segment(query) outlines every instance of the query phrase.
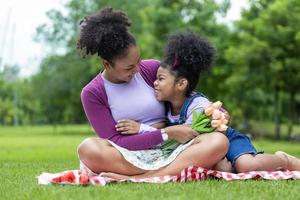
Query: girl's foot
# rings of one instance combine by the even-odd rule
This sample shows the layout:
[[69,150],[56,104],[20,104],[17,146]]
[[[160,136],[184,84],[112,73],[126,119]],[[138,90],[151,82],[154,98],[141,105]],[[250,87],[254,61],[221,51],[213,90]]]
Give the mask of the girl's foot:
[[233,171],[231,162],[226,159],[228,158],[225,158],[223,159],[216,164],[213,168],[213,170],[215,170],[225,172],[231,172]]
[[291,171],[300,171],[300,159],[297,158],[293,156],[288,154],[288,153],[282,151],[279,151],[275,152],[275,155],[279,156],[279,157],[287,159],[288,161],[287,169]]

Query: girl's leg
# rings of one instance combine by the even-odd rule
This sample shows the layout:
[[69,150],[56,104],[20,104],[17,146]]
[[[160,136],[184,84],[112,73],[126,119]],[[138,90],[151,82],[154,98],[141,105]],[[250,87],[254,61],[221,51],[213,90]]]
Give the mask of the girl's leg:
[[[141,175],[131,176],[131,178],[144,178],[161,176],[166,175],[178,175],[181,171],[183,169],[189,166],[198,166],[209,169],[213,167],[216,163],[224,157],[228,149],[228,141],[225,135],[221,133],[215,132],[216,133],[203,134],[196,138],[194,143],[180,154],[178,156],[174,161],[167,166],[157,170],[149,171]],[[123,179],[127,177],[119,174],[109,173],[105,173],[102,175],[116,179]]]
[[235,163],[234,167],[238,173],[252,171],[269,171],[280,170],[284,170],[288,169],[288,159],[282,156],[275,155],[269,154],[258,154],[254,156],[255,155],[250,154],[246,154],[241,156],[235,161]]
[[96,173],[105,172],[112,172],[124,174],[129,175],[135,175],[145,173],[146,171],[138,168],[134,166],[125,160],[121,153],[115,148],[107,141],[100,138],[93,137],[95,138],[88,138],[83,141],[78,147],[78,152],[79,158],[84,164],[86,166],[91,170]]
[[297,158],[286,153],[282,151],[278,151],[274,154],[280,157],[285,158],[288,160],[288,165],[287,169],[291,171],[300,171],[300,159]]

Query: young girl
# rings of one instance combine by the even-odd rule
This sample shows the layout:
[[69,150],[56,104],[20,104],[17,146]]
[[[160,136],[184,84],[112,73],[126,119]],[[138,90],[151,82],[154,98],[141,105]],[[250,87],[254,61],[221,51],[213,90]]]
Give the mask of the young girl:
[[[170,37],[166,50],[164,59],[157,72],[157,78],[154,84],[156,98],[160,101],[166,101],[167,115],[169,125],[180,124],[184,124],[191,125],[193,120],[192,113],[195,110],[198,114],[204,111],[204,107],[210,102],[207,97],[202,94],[194,92],[194,90],[202,73],[210,68],[213,62],[214,54],[214,48],[206,41],[198,37],[193,32],[178,33]],[[234,172],[261,171],[284,170],[300,170],[300,160],[284,152],[279,151],[274,154],[265,154],[261,151],[257,151],[247,136],[229,127],[225,133],[230,143],[226,157],[233,167]],[[139,124],[129,120],[123,120],[118,123],[117,127],[119,131],[125,130],[129,133],[137,132],[139,127],[141,132],[145,125],[139,126]],[[225,171],[229,171],[227,167],[218,167],[218,170]]]

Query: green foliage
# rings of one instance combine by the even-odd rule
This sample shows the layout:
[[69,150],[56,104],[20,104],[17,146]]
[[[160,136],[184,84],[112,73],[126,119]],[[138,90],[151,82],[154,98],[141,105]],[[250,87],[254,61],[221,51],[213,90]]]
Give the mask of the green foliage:
[[[296,117],[296,102],[295,97],[299,90],[300,80],[299,45],[298,39],[300,26],[300,16],[296,14],[300,9],[300,2],[296,0],[289,1],[279,0],[268,0],[264,1],[253,1],[249,10],[243,12],[242,18],[236,25],[237,46],[232,45],[226,52],[226,59],[238,70],[227,80],[227,84],[232,86],[231,95],[238,97],[235,101],[239,108],[243,110],[245,118],[257,118],[257,104],[266,107],[265,114],[269,108],[273,106],[272,113],[275,119],[284,118],[290,119],[291,123],[295,121]],[[287,116],[279,116],[283,113],[278,105],[282,100],[284,96],[290,96],[282,109],[289,111]],[[277,119],[277,123],[281,122]]]
[[200,81],[197,88],[213,101],[221,100],[232,117],[232,125],[242,125],[241,128],[250,129],[249,119],[264,120],[275,120],[281,122],[299,123],[300,111],[299,89],[300,79],[299,53],[300,37],[300,28],[299,1],[269,0],[249,1],[249,8],[242,12],[242,18],[231,26],[218,22],[217,16],[224,16],[230,5],[230,0],[217,1],[201,0],[123,0],[117,1],[101,0],[89,0],[85,1],[71,0],[65,4],[64,10],[51,10],[47,13],[50,23],[42,24],[37,30],[36,40],[47,44],[50,51],[41,64],[39,72],[35,75],[26,80],[7,82],[7,77],[11,77],[13,73],[7,71],[0,73],[0,124],[13,124],[17,115],[20,124],[65,123],[81,123],[86,121],[80,101],[80,94],[82,87],[101,71],[102,67],[99,58],[95,56],[82,59],[76,49],[80,20],[102,8],[108,6],[125,11],[132,22],[130,30],[136,37],[144,59],[150,58],[161,59],[167,36],[171,33],[181,30],[189,29],[208,39],[217,48],[217,58],[214,67],[210,73],[200,75]]
[[81,104],[80,97],[80,91],[92,77],[90,74],[88,64],[84,60],[80,59],[78,55],[73,53],[62,56],[55,56],[49,57],[42,62],[41,68],[37,75],[34,76],[32,81],[35,88],[36,94],[42,105],[42,112],[46,114],[47,113],[46,123],[78,123],[84,121],[85,117]]

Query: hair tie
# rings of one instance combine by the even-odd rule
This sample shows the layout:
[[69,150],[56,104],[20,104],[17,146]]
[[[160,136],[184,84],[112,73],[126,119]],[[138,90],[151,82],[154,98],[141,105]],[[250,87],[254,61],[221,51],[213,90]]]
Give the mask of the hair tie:
[[172,69],[176,69],[180,64],[180,60],[179,59],[175,59],[173,66],[172,64]]

